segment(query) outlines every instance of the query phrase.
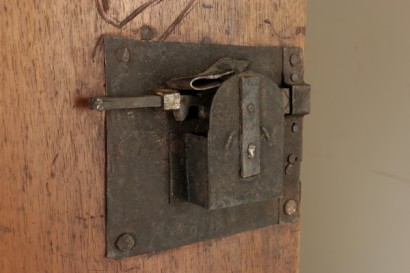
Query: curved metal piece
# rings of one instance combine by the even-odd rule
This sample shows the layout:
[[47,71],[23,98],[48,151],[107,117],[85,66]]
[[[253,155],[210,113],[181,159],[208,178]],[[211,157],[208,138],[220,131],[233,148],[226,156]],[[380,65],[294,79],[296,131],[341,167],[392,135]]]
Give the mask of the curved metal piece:
[[218,87],[222,84],[223,78],[223,77],[233,75],[235,71],[231,70],[227,71],[208,75],[200,75],[191,79],[189,84],[191,89],[197,91],[203,91],[213,89]]
[[205,71],[197,75],[184,77],[174,78],[167,82],[167,87],[178,90],[185,90],[204,91],[214,89],[219,87],[228,77],[242,72],[249,66],[250,62],[246,60],[240,60],[229,58],[223,58],[218,61]]
[[[253,72],[245,72],[233,76],[224,82],[218,89],[213,99],[209,116],[209,129],[207,135],[185,134],[186,162],[185,162],[187,182],[188,187],[186,200],[209,209],[225,208],[282,197],[283,174],[284,116],[282,91],[269,77]],[[263,134],[261,130],[265,131],[271,141],[263,141]]]

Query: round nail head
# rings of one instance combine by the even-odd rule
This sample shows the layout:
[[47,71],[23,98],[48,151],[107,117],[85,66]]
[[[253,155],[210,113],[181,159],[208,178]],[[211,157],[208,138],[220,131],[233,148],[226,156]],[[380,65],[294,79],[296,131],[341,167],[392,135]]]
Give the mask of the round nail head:
[[255,112],[255,108],[254,104],[250,104],[247,106],[247,110],[252,113]]
[[294,163],[297,161],[297,156],[293,154],[290,154],[288,157],[288,162],[293,164]]
[[288,164],[285,170],[286,175],[292,175],[294,172],[295,168],[293,164]]
[[290,58],[290,61],[291,65],[295,66],[296,65],[300,63],[301,62],[301,58],[300,54],[296,53],[298,54],[292,54]]
[[119,250],[124,251],[131,250],[135,245],[135,240],[132,235],[125,233],[119,237],[116,243],[116,245]]
[[291,75],[291,81],[294,82],[298,82],[299,80],[299,76],[297,72],[293,72]]

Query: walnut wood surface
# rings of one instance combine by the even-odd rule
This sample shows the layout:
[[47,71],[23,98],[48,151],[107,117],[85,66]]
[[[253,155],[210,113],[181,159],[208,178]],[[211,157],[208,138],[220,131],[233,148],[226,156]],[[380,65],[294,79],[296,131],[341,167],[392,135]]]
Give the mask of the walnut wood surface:
[[116,34],[138,39],[148,36],[140,30],[144,24],[154,27],[153,40],[249,45],[286,45],[303,46],[305,30],[305,0],[207,0],[168,0],[158,1],[124,0],[88,0],[66,1],[59,0],[25,1],[0,0],[1,43],[0,98],[0,273],[38,272],[61,273],[92,272],[176,272],[180,273],[221,272],[299,272],[299,224],[270,227],[225,238],[195,244],[155,254],[131,258],[120,261],[105,258],[105,219],[104,180],[105,175],[104,114],[88,111],[83,106],[83,98],[104,94],[103,59],[99,37],[104,34]]

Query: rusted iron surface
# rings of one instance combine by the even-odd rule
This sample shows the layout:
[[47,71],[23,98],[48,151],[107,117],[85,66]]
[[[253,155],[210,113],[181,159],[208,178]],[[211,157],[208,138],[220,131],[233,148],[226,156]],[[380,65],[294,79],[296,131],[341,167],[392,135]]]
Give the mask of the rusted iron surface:
[[[107,36],[105,40],[106,78],[107,95],[111,97],[141,97],[153,95],[157,89],[170,88],[169,79],[185,79],[188,75],[201,75],[221,59],[228,58],[246,61],[250,76],[259,78],[258,90],[260,109],[245,108],[259,112],[260,122],[259,135],[260,143],[249,143],[245,155],[250,159],[260,153],[260,173],[256,172],[246,177],[242,177],[240,160],[242,135],[241,111],[239,79],[245,75],[235,71],[217,78],[218,91],[214,88],[199,90],[192,87],[192,76],[189,90],[181,90],[179,110],[167,111],[157,108],[121,109],[107,112],[107,256],[119,259],[144,253],[150,253],[191,243],[285,222],[291,222],[298,218],[298,211],[292,205],[292,213],[285,213],[284,205],[288,199],[299,201],[299,161],[292,160],[296,171],[290,176],[285,173],[290,152],[301,160],[301,131],[288,130],[290,119],[299,122],[302,116],[285,116],[296,102],[291,101],[291,92],[284,92],[279,87],[293,88],[282,71],[286,67],[283,48],[225,46],[206,44],[191,44],[143,42]],[[294,56],[290,61],[299,64]],[[289,100],[284,99],[283,94],[288,95]]]

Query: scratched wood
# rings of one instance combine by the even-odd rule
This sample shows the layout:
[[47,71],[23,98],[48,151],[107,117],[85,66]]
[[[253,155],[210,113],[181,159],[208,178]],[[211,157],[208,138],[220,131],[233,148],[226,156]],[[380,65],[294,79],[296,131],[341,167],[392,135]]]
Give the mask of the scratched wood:
[[222,44],[251,45],[288,45],[303,46],[305,31],[305,0],[206,0],[158,0],[144,1],[136,0],[18,1],[0,0],[1,43],[0,88],[0,179],[0,273],[37,272],[61,273],[92,272],[196,272],[298,272],[299,260],[299,224],[270,227],[225,238],[191,245],[153,255],[136,257],[120,261],[105,258],[104,141],[104,115],[84,109],[82,102],[84,98],[104,94],[103,59],[99,37],[104,34],[116,34],[137,39],[145,37],[141,27],[147,25],[154,29],[149,38],[166,41],[195,42],[205,41]]

